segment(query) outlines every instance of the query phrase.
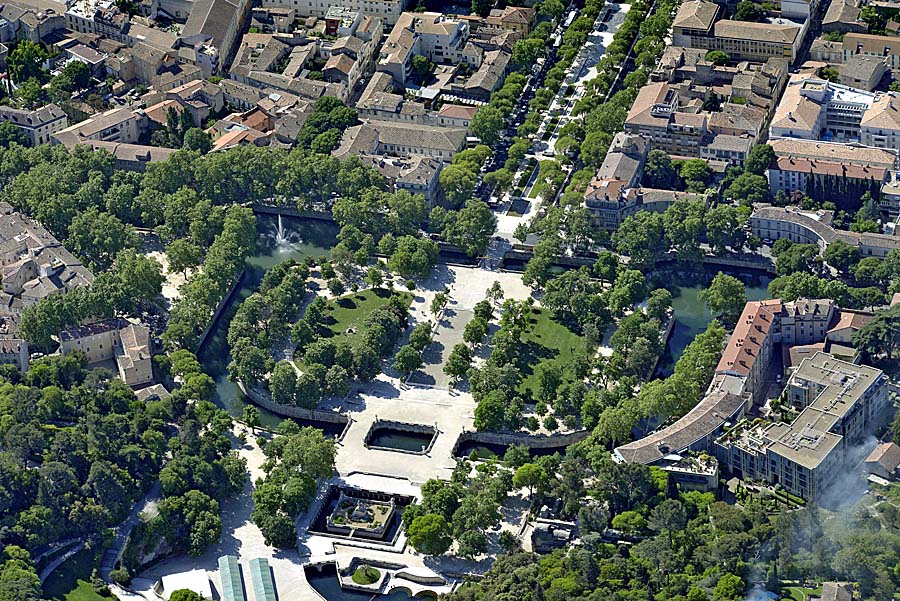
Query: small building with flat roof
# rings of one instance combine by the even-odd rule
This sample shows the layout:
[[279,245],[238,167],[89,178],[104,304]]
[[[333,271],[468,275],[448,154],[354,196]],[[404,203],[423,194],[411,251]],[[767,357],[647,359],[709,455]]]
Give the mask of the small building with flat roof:
[[241,570],[236,557],[232,555],[227,555],[219,558],[218,563],[222,589],[222,601],[246,601],[246,596],[244,592]]
[[277,601],[272,573],[267,558],[253,558],[249,563],[255,600],[258,601]]

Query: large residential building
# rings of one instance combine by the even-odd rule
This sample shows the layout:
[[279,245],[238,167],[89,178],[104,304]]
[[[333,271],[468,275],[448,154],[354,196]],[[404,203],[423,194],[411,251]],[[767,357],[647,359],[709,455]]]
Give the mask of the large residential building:
[[895,92],[871,92],[835,83],[806,74],[796,74],[791,77],[770,125],[770,138],[784,137],[835,142],[859,142],[866,146],[893,149],[900,149],[900,96]]
[[51,142],[51,136],[67,127],[68,121],[66,114],[56,104],[49,104],[41,108],[31,111],[4,106],[0,106],[0,121],[12,123],[24,135],[29,146],[35,146]]
[[388,182],[392,183],[396,190],[405,190],[413,194],[419,194],[423,196],[430,207],[435,205],[442,199],[442,190],[439,184],[439,175],[443,167],[443,161],[436,159],[418,155],[409,155],[405,157],[394,157],[379,155],[358,155],[361,160],[379,171]]
[[25,215],[13,211],[5,202],[0,209],[0,266],[2,270],[2,293],[0,297],[0,314],[16,317],[22,309],[55,294],[63,293],[76,287],[87,286],[93,282],[93,275],[46,229]]
[[713,27],[719,14],[720,8],[718,4],[701,0],[687,0],[680,5],[672,24],[673,45],[694,48],[701,48],[714,37]]
[[620,132],[615,136],[603,163],[585,191],[585,207],[589,210],[593,224],[597,227],[609,231],[616,231],[624,220],[640,211],[663,212],[677,200],[702,200],[704,195],[685,192],[679,192],[646,188],[641,187],[641,181],[649,148],[647,141],[639,135]]
[[773,19],[760,23],[722,19],[717,21],[720,12],[717,4],[703,0],[689,0],[682,4],[673,22],[673,41],[675,45],[708,50],[720,50],[726,52],[732,60],[743,60],[763,62],[772,57],[787,59],[790,63],[795,60],[808,28],[808,20],[801,10],[781,13],[786,17],[800,18],[800,23],[783,18]]
[[147,127],[147,117],[140,111],[136,111],[126,108],[117,108],[94,116],[81,122],[54,133],[51,137],[54,143],[60,143],[70,147],[76,144],[94,141],[119,142],[129,144],[136,144]]
[[400,16],[382,47],[377,69],[390,74],[398,84],[404,85],[412,72],[412,58],[417,55],[423,56],[438,64],[457,64],[461,62],[471,62],[477,59],[466,53],[469,36],[469,24],[465,21],[430,12],[420,13],[405,12]]
[[28,343],[25,340],[16,338],[0,338],[0,365],[13,365],[18,371],[23,373],[27,372],[30,360]]
[[[709,451],[715,453],[721,464],[749,480],[764,480],[774,484],[781,483],[792,493],[813,501],[841,465],[842,455],[831,452],[841,450],[842,439],[853,444],[878,420],[887,406],[887,381],[878,369],[853,365],[828,353],[845,354],[852,330],[872,317],[855,311],[842,311],[829,299],[801,299],[789,303],[776,299],[748,302],[721,356],[712,382],[703,399],[685,416],[654,434],[615,449],[614,456],[617,460],[663,466],[671,459],[689,451]],[[750,427],[743,423],[730,429],[749,410],[766,399],[773,369],[778,362],[775,352],[779,350],[813,349],[793,372],[788,383],[787,398],[801,414],[791,425],[780,423]]]
[[668,82],[649,83],[641,89],[626,118],[624,126],[625,132],[643,136],[649,143],[653,149],[661,149],[670,154],[697,158],[700,154],[700,146],[705,136],[709,133],[708,124],[708,112],[693,113],[679,110],[679,97],[677,92]]
[[897,151],[854,144],[844,144],[789,138],[781,138],[768,141],[775,152],[775,157],[767,172],[771,193],[775,194],[781,191],[787,194],[799,191],[819,200],[838,200],[857,198],[867,191],[877,198],[883,183],[890,179],[890,172],[897,166]]
[[725,391],[717,391],[705,396],[691,411],[668,427],[646,437],[616,448],[613,453],[618,460],[630,463],[657,464],[661,462],[668,456],[689,451],[703,451],[711,448],[714,440],[722,431],[723,425],[728,421],[737,422],[743,415],[747,401],[739,396]]
[[784,137],[841,142],[848,141],[859,141],[861,121],[875,100],[876,94],[820,79],[807,74],[796,74],[791,76],[773,117],[769,134],[771,138]]
[[896,150],[900,150],[900,94],[892,91],[877,94],[875,99],[862,118],[860,126],[860,142],[867,146]]
[[249,17],[251,4],[250,0],[196,0],[190,12],[181,35],[182,43],[192,50],[196,49],[189,57],[189,61],[203,68],[205,77],[218,72],[221,65],[228,63],[235,50],[242,29]]
[[144,326],[119,319],[111,319],[100,322],[73,327],[65,330],[59,334],[60,350],[64,355],[76,350],[83,352],[86,356],[89,364],[100,364],[113,361],[119,376],[128,386],[139,386],[151,383],[153,379],[149,329]]
[[[643,136],[652,149],[658,149],[679,157],[701,158],[727,165],[742,167],[766,120],[766,110],[733,101],[736,96],[727,96],[719,111],[713,112],[702,109],[708,101],[722,102],[715,90],[735,90],[726,82],[737,82],[742,85],[738,74],[727,70],[721,77],[714,76],[710,64],[696,64],[692,70],[699,74],[696,84],[693,80],[676,83],[662,81],[649,83],[641,89],[626,118],[624,128],[626,133]],[[778,88],[778,80],[759,73],[759,79],[771,83],[766,94],[774,94]],[[758,104],[764,104],[764,96],[748,90]],[[755,71],[740,79],[749,80],[756,79]]]
[[791,424],[779,422],[762,425],[742,423],[716,441],[716,453],[721,465],[746,480],[766,482],[783,486],[790,493],[811,501],[817,500],[842,467],[847,450],[861,442],[872,428],[883,421],[890,406],[888,399],[888,380],[880,370],[843,361],[821,351],[803,361],[789,380],[785,391],[787,401],[802,411]]
[[[406,0],[341,0],[341,7],[345,10],[371,16],[380,19],[387,25],[394,25],[400,18],[408,3]],[[262,0],[261,5],[267,8],[291,8],[300,16],[309,16],[325,18],[331,9],[335,7],[335,3],[325,0]]]
[[832,216],[831,211],[806,212],[798,209],[767,206],[756,209],[750,219],[751,232],[762,239],[776,240],[785,238],[797,243],[816,244],[824,251],[830,243],[840,240],[857,248],[863,257],[884,258],[891,250],[900,250],[900,237],[876,233],[859,233],[836,229],[831,226]]
[[776,337],[776,333],[780,335],[780,318],[785,305],[779,300],[747,302],[715,370],[717,375],[732,378],[734,383],[739,383],[739,388],[735,387],[734,392],[749,396],[751,403],[758,404],[763,398],[766,392],[765,387],[761,385],[767,379],[770,372]]
[[900,38],[894,37],[874,35],[863,33],[847,33],[844,37],[842,45],[842,56],[844,64],[857,56],[866,56],[884,60],[895,75],[900,74]]
[[367,121],[359,125],[348,128],[344,133],[340,144],[333,154],[339,158],[362,154],[380,154],[398,157],[410,155],[420,155],[435,158],[449,162],[455,154],[464,148],[468,132],[463,128],[442,127],[390,122]]

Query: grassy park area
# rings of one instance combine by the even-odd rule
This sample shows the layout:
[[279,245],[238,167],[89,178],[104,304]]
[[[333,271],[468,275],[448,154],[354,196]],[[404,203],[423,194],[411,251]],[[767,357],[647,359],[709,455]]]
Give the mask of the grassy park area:
[[90,580],[92,571],[97,567],[94,552],[83,550],[70,558],[57,568],[49,577],[42,586],[45,598],[66,601],[109,601],[110,597],[104,597],[95,592]]
[[529,319],[529,326],[522,335],[523,359],[520,364],[523,380],[519,390],[531,389],[533,394],[538,388],[538,375],[541,365],[555,365],[561,370],[564,383],[575,379],[572,362],[575,350],[583,346],[583,338],[564,325],[554,320],[550,311],[539,308],[534,308]]
[[782,594],[782,598],[793,601],[807,601],[812,596],[817,596],[821,594],[821,587],[815,589],[796,586],[782,586],[781,592]]
[[[347,295],[328,301],[326,309],[324,324],[331,332],[333,337],[345,337],[352,342],[361,332],[365,321],[371,313],[387,304],[393,292],[384,288],[369,289]],[[412,303],[413,295],[405,291],[397,291],[393,293],[400,296],[408,307]]]

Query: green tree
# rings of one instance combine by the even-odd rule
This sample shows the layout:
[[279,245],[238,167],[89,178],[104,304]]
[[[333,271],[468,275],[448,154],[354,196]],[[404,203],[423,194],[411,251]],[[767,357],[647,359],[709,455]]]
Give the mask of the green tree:
[[183,147],[187,150],[200,152],[201,156],[207,154],[212,148],[212,138],[208,133],[197,127],[191,127],[185,132],[184,136]]
[[644,180],[650,187],[662,189],[677,189],[679,182],[678,175],[673,166],[671,159],[667,153],[661,150],[651,150],[648,154],[644,171]]
[[201,595],[190,589],[179,589],[172,592],[169,598],[172,601],[205,601]]
[[277,362],[269,379],[269,386],[273,402],[281,404],[293,405],[296,401],[297,383],[297,375],[292,363],[286,360]]
[[685,183],[687,190],[693,192],[703,192],[706,188],[709,180],[712,174],[706,162],[700,159],[691,159],[683,162],[679,170],[679,176]]
[[453,348],[443,368],[444,373],[455,379],[459,379],[465,376],[471,366],[472,356],[470,348],[465,344],[461,343],[457,343]]
[[496,218],[485,202],[476,199],[468,201],[462,209],[451,213],[439,207],[432,211],[431,218],[436,228],[440,229],[442,235],[445,240],[461,248],[468,254],[473,257],[485,252],[491,237],[496,229]]
[[740,577],[730,573],[726,573],[719,579],[713,592],[713,601],[737,601],[743,597],[744,583]]
[[444,168],[439,175],[439,182],[448,201],[454,206],[460,206],[470,198],[475,188],[477,178],[477,174],[468,167],[463,165],[451,164]]
[[[505,125],[505,121],[503,113],[495,107],[488,105],[484,105],[478,109],[471,121],[470,128],[474,135],[478,137],[481,142],[490,146],[494,145],[499,141],[501,133]],[[473,0],[474,3],[479,0]]]
[[173,240],[173,241],[167,245],[165,251],[168,262],[169,271],[173,273],[180,272],[187,277],[187,270],[198,266],[202,260],[203,256],[203,250],[197,245],[184,238]]
[[434,514],[427,514],[416,517],[407,528],[408,541],[416,551],[429,555],[441,555],[448,551],[452,542],[451,529],[442,515]]
[[85,89],[90,85],[91,75],[90,68],[87,64],[77,60],[73,60],[66,64],[61,73],[70,79],[75,89]]
[[260,417],[260,412],[258,408],[252,405],[248,405],[244,407],[242,415],[242,421],[255,433],[256,429],[261,426]]
[[860,253],[858,248],[847,243],[841,240],[837,240],[828,245],[824,253],[824,258],[827,263],[839,271],[846,273],[850,267],[859,261]]
[[651,318],[656,319],[662,322],[667,318],[669,309],[672,307],[672,294],[666,289],[660,288],[652,291],[648,300],[646,310],[647,315]]
[[754,204],[764,202],[768,200],[770,193],[768,181],[765,177],[748,172],[738,176],[727,189],[724,196],[728,199],[738,200],[741,205],[750,206]]
[[539,465],[532,463],[525,463],[516,470],[512,478],[513,485],[519,488],[527,487],[529,490],[529,497],[533,499],[535,491],[547,485],[549,478],[545,469]]
[[673,532],[683,530],[687,523],[687,514],[682,503],[675,499],[667,499],[652,510],[648,523],[651,530],[668,532],[669,546],[673,547]]
[[900,305],[896,305],[887,309],[876,311],[873,319],[853,335],[853,344],[870,358],[875,359],[885,355],[889,360],[895,357],[900,349]]
[[752,148],[745,163],[745,172],[760,176],[764,176],[775,157],[774,149],[767,144],[758,144]]
[[822,263],[822,257],[819,256],[819,247],[815,244],[792,244],[781,252],[776,252],[777,249],[773,248],[773,252],[776,256],[775,266],[777,275],[787,275],[798,272],[817,274],[821,273]]
[[368,269],[366,276],[366,283],[373,288],[380,288],[384,282],[384,278],[382,270],[378,266],[373,266]]
[[725,66],[729,61],[729,55],[723,51],[717,50],[713,50],[706,53],[705,60],[714,64],[718,66]]
[[432,322],[422,322],[415,326],[409,336],[409,345],[419,352],[423,351],[432,341],[433,336],[432,331]]
[[418,369],[424,363],[420,352],[410,345],[404,345],[397,353],[394,360],[393,368],[402,373],[407,375]]
[[482,318],[475,317],[466,324],[463,334],[463,340],[474,347],[481,343],[487,333],[488,327],[487,321]]
[[759,6],[754,2],[750,0],[741,0],[737,5],[734,16],[734,20],[741,21],[758,22],[761,18],[763,13]]
[[719,315],[733,323],[740,315],[746,303],[746,292],[744,284],[738,279],[732,276],[719,272],[713,279],[709,287],[699,292],[698,297],[714,315]]
[[21,130],[10,122],[5,121],[0,124],[0,147],[4,148],[8,148],[13,144],[17,144],[23,147],[27,142],[27,138]]
[[743,244],[745,236],[741,227],[737,211],[734,206],[722,204],[708,210],[704,216],[708,243],[718,251],[723,252],[729,247],[739,250]]
[[48,55],[41,46],[30,41],[26,40],[17,44],[15,48],[10,52],[7,58],[7,66],[12,79],[15,83],[20,84],[32,78],[39,80],[45,76],[45,72],[42,67],[43,62],[47,59]]
[[124,223],[116,217],[108,213],[98,211],[94,206],[74,217],[70,226],[66,246],[83,258],[97,270],[103,270],[108,269],[119,252],[127,248],[135,248],[139,242],[133,227]]
[[417,78],[420,82],[424,82],[425,78],[430,74],[434,66],[430,60],[425,55],[415,55],[412,59],[412,69]]

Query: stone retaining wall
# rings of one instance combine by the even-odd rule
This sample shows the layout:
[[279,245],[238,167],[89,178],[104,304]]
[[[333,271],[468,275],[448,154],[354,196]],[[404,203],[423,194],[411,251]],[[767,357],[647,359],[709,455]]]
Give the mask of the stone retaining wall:
[[458,448],[462,443],[472,441],[479,443],[502,445],[523,445],[530,449],[542,449],[568,446],[584,440],[590,435],[591,431],[586,429],[563,434],[547,435],[536,435],[517,433],[462,431],[453,448],[453,455],[455,456]]
[[313,421],[344,425],[344,429],[336,439],[338,441],[342,440],[351,422],[350,418],[344,414],[330,411],[311,409],[276,403],[270,397],[255,387],[247,388],[242,381],[237,384],[242,393],[246,395],[253,403],[277,415]]

